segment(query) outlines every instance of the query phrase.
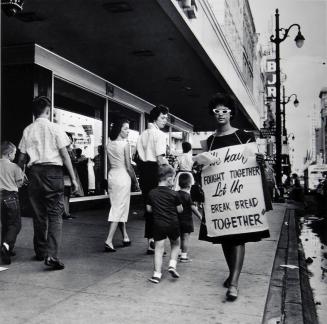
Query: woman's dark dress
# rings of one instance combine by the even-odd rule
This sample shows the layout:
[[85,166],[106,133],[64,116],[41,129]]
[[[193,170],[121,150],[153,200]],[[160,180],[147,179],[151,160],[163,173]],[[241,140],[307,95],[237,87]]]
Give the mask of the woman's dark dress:
[[[206,226],[201,226],[200,228],[199,239],[210,242],[214,244],[225,244],[238,245],[243,244],[247,242],[254,242],[259,241],[263,238],[269,237],[270,235],[268,230],[252,233],[237,234],[217,237],[207,237],[207,231]],[[217,136],[211,135],[207,140],[207,144],[208,150],[213,150],[235,145],[244,144],[251,142],[255,142],[255,138],[253,133],[240,130],[238,130],[234,133],[222,136]]]

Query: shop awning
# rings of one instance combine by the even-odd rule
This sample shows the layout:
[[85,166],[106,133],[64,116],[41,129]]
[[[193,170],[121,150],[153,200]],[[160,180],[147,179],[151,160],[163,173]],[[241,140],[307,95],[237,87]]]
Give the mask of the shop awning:
[[[2,46],[10,46],[31,43],[36,43],[49,50],[154,104],[159,103],[167,105],[173,114],[194,125],[195,130],[210,130],[214,129],[214,123],[207,113],[207,104],[212,94],[218,91],[229,91],[226,86],[200,58],[161,7],[156,1],[143,0],[133,1],[60,0],[54,1],[30,0],[25,2],[23,14],[9,18],[2,14]],[[249,129],[254,128],[254,124],[244,112],[238,115],[235,126]]]

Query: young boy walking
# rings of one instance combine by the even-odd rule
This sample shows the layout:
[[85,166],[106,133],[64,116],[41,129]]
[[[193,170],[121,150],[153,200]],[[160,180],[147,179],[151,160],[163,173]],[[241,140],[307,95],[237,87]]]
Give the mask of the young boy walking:
[[154,271],[153,275],[149,280],[154,283],[158,284],[160,282],[162,275],[162,265],[165,239],[168,237],[171,245],[171,252],[168,271],[172,276],[174,278],[179,278],[179,275],[176,269],[178,255],[180,242],[179,238],[180,236],[178,213],[181,213],[183,210],[181,202],[177,192],[173,191],[172,189],[175,173],[174,169],[168,165],[161,165],[158,169],[158,177],[159,183],[157,188],[151,190],[148,196],[146,208],[147,208],[147,212],[152,213],[153,221],[153,236],[155,243],[154,266]]
[[3,141],[1,145],[0,174],[0,188],[1,210],[1,223],[2,227],[1,234],[1,259],[4,264],[11,264],[11,258],[14,254],[13,251],[17,236],[21,228],[21,223],[20,208],[18,194],[18,189],[23,183],[24,175],[19,166],[11,162],[14,160],[16,153],[16,148],[14,144],[8,141]]
[[190,259],[188,257],[188,252],[190,233],[194,232],[194,226],[193,222],[192,211],[201,221],[202,216],[193,202],[190,195],[190,191],[192,183],[192,177],[190,173],[182,173],[179,177],[179,187],[182,188],[178,192],[183,208],[183,212],[179,215],[179,219],[181,239],[181,253],[180,262],[190,262]]

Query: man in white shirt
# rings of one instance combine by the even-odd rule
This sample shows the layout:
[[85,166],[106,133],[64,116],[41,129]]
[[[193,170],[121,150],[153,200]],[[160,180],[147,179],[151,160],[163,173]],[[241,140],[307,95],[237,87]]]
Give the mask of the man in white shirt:
[[[145,205],[146,205],[148,194],[153,188],[157,187],[158,183],[158,165],[167,164],[169,163],[165,158],[166,152],[167,138],[165,134],[162,130],[165,126],[168,120],[169,109],[162,105],[158,105],[152,109],[150,113],[150,122],[147,129],[142,133],[138,139],[137,146],[137,151],[140,159],[138,166],[140,173],[140,185]],[[154,245],[152,223],[152,215],[145,210],[145,236],[148,240],[148,245],[147,254],[154,254]]]
[[70,144],[70,140],[60,126],[51,122],[50,117],[51,101],[46,97],[41,96],[33,99],[33,114],[36,120],[24,129],[23,136],[18,147],[20,151],[18,163],[22,169],[27,161],[29,183],[28,188],[28,193],[34,212],[33,222],[34,226],[34,248],[36,255],[36,259],[39,261],[45,260],[45,264],[55,270],[60,270],[64,268],[64,264],[58,259],[58,250],[61,243],[62,227],[62,216],[64,209],[64,195],[63,164],[66,168],[71,178],[73,190],[75,193],[78,187],[69,155],[66,148]]

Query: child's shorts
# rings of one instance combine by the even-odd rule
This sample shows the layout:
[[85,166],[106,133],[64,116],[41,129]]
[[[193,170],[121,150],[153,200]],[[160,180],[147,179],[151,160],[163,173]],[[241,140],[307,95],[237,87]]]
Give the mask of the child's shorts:
[[168,237],[169,239],[174,241],[180,237],[180,231],[179,226],[177,223],[175,226],[175,224],[167,226],[160,225],[156,224],[153,224],[153,237],[155,241],[160,241],[165,239]]
[[186,215],[180,214],[179,217],[179,221],[180,233],[189,233],[194,232],[194,226],[193,221],[192,214],[190,215]]
[[190,233],[194,232],[194,228],[193,223],[181,223],[180,226],[180,231],[181,235],[183,233]]

